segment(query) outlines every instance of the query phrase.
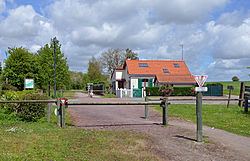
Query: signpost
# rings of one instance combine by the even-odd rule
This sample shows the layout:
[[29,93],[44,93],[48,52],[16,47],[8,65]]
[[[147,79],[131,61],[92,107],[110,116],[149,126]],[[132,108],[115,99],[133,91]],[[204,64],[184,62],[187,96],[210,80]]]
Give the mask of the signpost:
[[57,102],[57,107],[58,105],[57,110],[57,125],[61,127],[65,128],[65,105],[68,99],[66,98],[59,98]]
[[197,142],[202,142],[202,92],[203,92],[207,91],[207,87],[202,87],[204,84],[207,78],[207,76],[205,75],[199,75],[195,76],[195,79],[199,86],[200,87],[196,87],[195,90],[197,92],[196,99],[196,108],[197,124]]

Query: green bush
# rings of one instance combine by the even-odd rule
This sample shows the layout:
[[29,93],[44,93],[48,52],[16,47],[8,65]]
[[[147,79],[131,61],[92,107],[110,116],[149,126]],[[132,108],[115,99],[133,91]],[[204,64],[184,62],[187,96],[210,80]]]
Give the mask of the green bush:
[[[21,103],[16,110],[17,110],[17,116],[22,119],[26,121],[36,121],[41,118],[45,116],[45,111],[46,104],[44,103]],[[27,94],[23,95],[22,100],[45,100],[46,98],[46,96],[42,94],[36,93],[32,93],[34,94]]]
[[[172,96],[194,96],[194,87],[174,87],[174,89],[171,95]],[[149,96],[161,96],[161,94],[159,92],[160,87],[146,87],[146,95]]]
[[[45,115],[44,111],[46,104],[42,103],[6,103],[0,105],[1,110],[8,114],[12,114],[14,113],[15,115],[23,120],[30,121],[36,121]],[[16,92],[12,91],[7,91],[1,96],[1,100],[3,101],[12,100],[45,100],[46,98],[46,96],[42,94],[40,94],[36,91],[32,90],[23,90],[25,91],[20,91]]]

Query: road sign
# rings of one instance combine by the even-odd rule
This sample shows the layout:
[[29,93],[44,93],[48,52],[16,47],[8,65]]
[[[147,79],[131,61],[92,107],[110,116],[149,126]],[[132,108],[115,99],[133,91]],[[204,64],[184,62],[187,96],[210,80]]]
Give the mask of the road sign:
[[33,89],[34,87],[34,79],[25,79],[24,81],[24,85],[25,87],[23,88],[28,89]]
[[196,82],[198,83],[199,87],[202,87],[204,84],[208,76],[206,75],[196,75],[195,78]]
[[195,87],[195,91],[198,92],[207,92],[208,90],[208,88],[206,87]]
[[63,106],[64,106],[68,99],[66,98],[59,98],[60,101]]

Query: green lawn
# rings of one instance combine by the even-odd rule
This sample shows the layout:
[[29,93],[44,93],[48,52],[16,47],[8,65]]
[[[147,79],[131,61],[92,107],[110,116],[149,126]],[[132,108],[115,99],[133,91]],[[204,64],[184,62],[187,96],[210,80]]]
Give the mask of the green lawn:
[[63,129],[56,126],[56,118],[53,113],[51,117],[51,123],[47,123],[44,118],[37,122],[23,122],[15,118],[15,115],[7,115],[0,111],[0,160],[5,160],[9,161],[16,160],[92,160],[129,160],[127,161],[134,160],[134,161],[141,160],[159,160],[155,155],[151,153],[148,146],[149,141],[149,137],[137,134],[127,131],[106,131],[86,130],[78,129],[72,126],[69,120],[69,116],[66,117],[66,128]]
[[[226,131],[245,136],[250,136],[250,113],[248,114],[243,113],[243,108],[239,108],[238,106],[234,105],[230,105],[229,109],[228,107],[227,109],[225,105],[203,105],[202,108],[202,114],[203,124],[212,127],[218,128]],[[177,117],[192,121],[192,122],[196,123],[196,107],[197,106],[193,105],[171,104],[173,105],[169,105],[169,117]],[[161,107],[155,105],[154,109],[158,111],[158,112],[162,112]]]
[[[223,85],[223,95],[228,95],[229,93],[229,89],[228,91],[227,86],[234,86],[234,90],[232,90],[232,95],[236,95],[239,96],[240,90],[241,81],[233,82],[234,81],[229,81],[227,82],[208,82],[204,84],[206,85],[208,83],[222,83]],[[246,86],[250,86],[250,81],[244,81],[246,85]]]

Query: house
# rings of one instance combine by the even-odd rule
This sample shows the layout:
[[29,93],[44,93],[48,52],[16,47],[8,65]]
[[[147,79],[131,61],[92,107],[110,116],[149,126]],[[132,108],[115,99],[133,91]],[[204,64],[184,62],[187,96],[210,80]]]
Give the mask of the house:
[[160,86],[163,84],[171,84],[175,87],[182,87],[193,86],[195,83],[195,81],[184,61],[179,61],[147,60],[126,60],[124,66],[116,67],[111,77],[112,84],[113,88],[113,92],[118,91],[116,90],[122,89],[131,90],[133,94],[133,97],[137,96],[141,96],[141,92],[143,87],[149,87]]

